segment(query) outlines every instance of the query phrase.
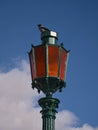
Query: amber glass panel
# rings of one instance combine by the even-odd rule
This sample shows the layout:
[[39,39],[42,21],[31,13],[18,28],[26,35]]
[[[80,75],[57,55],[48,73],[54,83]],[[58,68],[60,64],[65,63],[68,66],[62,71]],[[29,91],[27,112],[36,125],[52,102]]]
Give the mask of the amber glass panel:
[[59,54],[59,47],[57,46],[49,46],[48,49],[48,76],[52,76],[57,77],[58,75],[58,68]]
[[37,46],[39,47],[35,47],[35,56],[36,70],[36,77],[41,77],[45,76],[45,46]]
[[60,66],[60,77],[63,81],[65,77],[66,66],[67,58],[67,53],[63,48],[62,50],[61,59],[60,63],[61,61]]
[[34,61],[33,56],[33,52],[31,51],[29,55],[30,61],[31,73],[32,80],[34,80],[35,76],[34,69]]

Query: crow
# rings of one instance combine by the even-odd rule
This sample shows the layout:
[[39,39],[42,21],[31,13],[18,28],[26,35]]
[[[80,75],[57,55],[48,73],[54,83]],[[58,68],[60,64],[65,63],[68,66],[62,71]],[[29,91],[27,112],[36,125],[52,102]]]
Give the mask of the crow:
[[50,31],[49,29],[45,27],[40,24],[38,24],[38,27],[41,32]]

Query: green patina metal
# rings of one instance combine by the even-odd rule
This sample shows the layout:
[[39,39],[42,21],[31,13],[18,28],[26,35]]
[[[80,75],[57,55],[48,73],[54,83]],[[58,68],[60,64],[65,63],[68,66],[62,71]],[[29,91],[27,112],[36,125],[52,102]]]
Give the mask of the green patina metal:
[[58,34],[56,32],[52,31],[44,31],[46,32],[42,32],[41,35],[42,44],[57,44],[58,38]]
[[42,108],[42,110],[41,110],[43,122],[42,123],[42,130],[55,130],[55,122],[57,110],[56,110],[58,107],[58,105],[60,102],[58,99],[50,97],[45,97],[47,98],[42,98],[39,100],[39,104]]
[[[40,91],[41,90],[42,91],[47,95],[49,95],[55,93],[58,89],[61,93],[63,87],[66,87],[66,83],[61,80],[58,78],[58,79],[55,77],[45,77],[43,78],[39,78],[35,79],[32,83],[32,87],[34,90],[33,86],[34,86]],[[36,83],[37,81],[37,85]]]

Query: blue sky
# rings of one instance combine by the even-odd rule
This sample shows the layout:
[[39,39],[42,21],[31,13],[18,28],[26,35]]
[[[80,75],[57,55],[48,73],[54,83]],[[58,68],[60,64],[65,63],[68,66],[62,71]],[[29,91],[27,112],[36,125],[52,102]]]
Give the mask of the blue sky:
[[[58,44],[64,41],[64,47],[71,50],[69,57],[67,73],[67,77],[66,79],[67,85],[66,89],[63,89],[63,92],[54,95],[59,98],[61,102],[59,107],[59,111],[66,109],[74,113],[79,119],[79,125],[81,126],[85,123],[89,124],[94,127],[98,127],[98,1],[96,0],[48,0],[50,1],[42,0],[43,1],[35,0],[0,0],[0,58],[0,72],[5,74],[9,72],[17,66],[21,62],[19,61],[25,60],[29,62],[27,53],[30,49],[32,44],[37,45],[41,43],[40,37],[40,33],[37,27],[37,24],[41,23],[45,26],[51,30],[57,31],[59,35],[59,39]],[[26,87],[29,87],[30,83],[29,85]],[[30,74],[29,77],[30,79]]]

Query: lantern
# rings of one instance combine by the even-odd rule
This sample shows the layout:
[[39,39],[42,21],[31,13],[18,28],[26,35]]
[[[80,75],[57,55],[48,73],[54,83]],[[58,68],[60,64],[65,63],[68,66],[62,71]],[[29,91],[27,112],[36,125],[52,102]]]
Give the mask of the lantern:
[[67,69],[68,51],[61,45],[63,44],[59,45],[57,43],[58,37],[56,32],[52,31],[43,31],[41,35],[42,44],[37,46],[32,46],[31,51],[29,53],[30,65],[31,69],[32,87],[33,88],[37,88],[39,93],[41,91],[47,95],[50,95],[54,93],[58,90],[62,91],[61,90],[63,86],[64,88],[65,84],[66,70]]

